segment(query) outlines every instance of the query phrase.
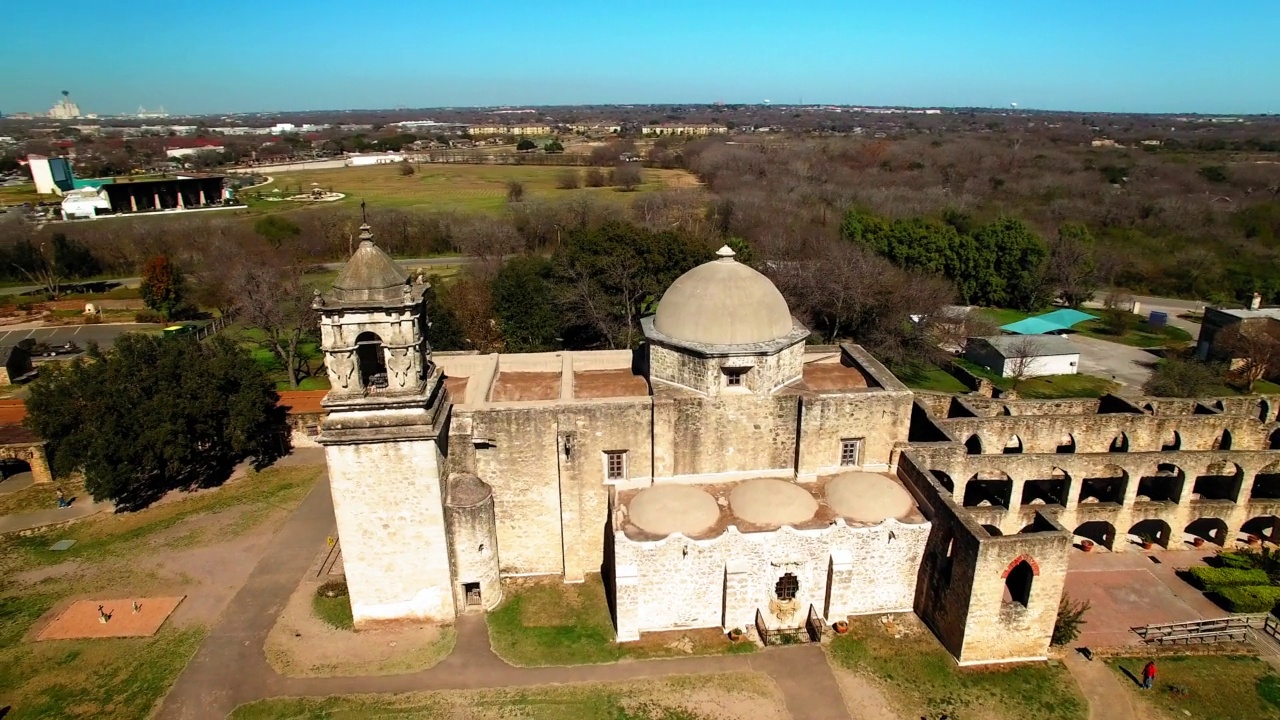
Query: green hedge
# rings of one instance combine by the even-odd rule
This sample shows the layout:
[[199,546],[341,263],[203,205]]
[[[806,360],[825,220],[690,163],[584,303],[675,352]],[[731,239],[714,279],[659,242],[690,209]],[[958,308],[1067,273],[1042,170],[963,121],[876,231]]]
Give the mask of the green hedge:
[[1258,569],[1243,569],[1231,567],[1216,568],[1212,567],[1193,567],[1187,571],[1189,583],[1202,590],[1213,590],[1220,587],[1237,586],[1262,586],[1271,583],[1265,571]]
[[1227,552],[1221,552],[1216,555],[1216,560],[1219,565],[1224,568],[1250,569],[1258,567],[1260,558],[1256,553],[1244,551],[1229,551]]
[[1237,613],[1258,613],[1271,611],[1280,600],[1280,587],[1267,585],[1263,586],[1244,586],[1222,587],[1213,592],[1229,611]]

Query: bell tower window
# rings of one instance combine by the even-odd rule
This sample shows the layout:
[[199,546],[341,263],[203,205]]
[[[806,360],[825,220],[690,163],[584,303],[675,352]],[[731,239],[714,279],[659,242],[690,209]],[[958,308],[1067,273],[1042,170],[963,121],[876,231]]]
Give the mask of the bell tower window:
[[363,332],[356,339],[356,353],[362,386],[367,390],[386,388],[388,384],[382,340],[375,332]]

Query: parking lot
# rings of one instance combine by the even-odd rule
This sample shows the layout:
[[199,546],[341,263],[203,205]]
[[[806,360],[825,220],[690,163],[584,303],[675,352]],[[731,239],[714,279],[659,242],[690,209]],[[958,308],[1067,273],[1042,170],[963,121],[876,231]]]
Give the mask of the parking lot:
[[10,330],[0,332],[0,346],[11,346],[29,338],[55,346],[73,342],[83,349],[92,341],[103,347],[110,347],[119,336],[125,333],[146,330],[154,330],[162,327],[161,325],[128,323],[130,324],[85,325]]

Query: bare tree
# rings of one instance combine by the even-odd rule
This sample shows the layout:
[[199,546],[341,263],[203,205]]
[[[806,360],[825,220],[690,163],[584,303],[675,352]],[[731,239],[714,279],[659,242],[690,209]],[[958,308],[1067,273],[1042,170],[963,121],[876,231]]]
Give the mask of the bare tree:
[[625,162],[620,164],[612,171],[612,184],[616,186],[620,191],[629,192],[633,191],[642,183],[641,171],[639,167],[633,163]]
[[288,374],[290,386],[296,389],[301,379],[312,374],[313,370],[299,352],[300,344],[318,328],[318,314],[312,306],[313,292],[304,282],[302,266],[284,257],[265,255],[255,258],[247,257],[227,270],[227,288],[234,299],[234,313],[246,326],[260,330],[264,336],[258,342],[276,356]]
[[1034,376],[1036,362],[1040,355],[1042,344],[1037,336],[1031,335],[1023,335],[1018,337],[1003,348],[1001,353],[1005,356],[1004,371],[1004,376],[1010,378],[1015,392],[1024,381]]
[[1215,346],[1230,357],[1232,373],[1245,382],[1247,392],[1252,392],[1255,383],[1280,367],[1280,323],[1269,319],[1258,322],[1241,322],[1220,332],[1215,341]]

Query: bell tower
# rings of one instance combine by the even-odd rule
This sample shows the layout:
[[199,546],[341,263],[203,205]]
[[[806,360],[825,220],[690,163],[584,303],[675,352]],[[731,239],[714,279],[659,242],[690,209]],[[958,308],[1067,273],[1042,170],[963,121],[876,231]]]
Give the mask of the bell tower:
[[374,243],[369,225],[361,225],[360,244],[327,293],[316,292],[312,305],[320,315],[321,345],[332,386],[322,403],[328,412],[318,439],[324,448],[355,626],[359,627],[394,620],[452,621],[456,614],[444,512],[443,470],[450,402],[427,340],[426,294],[429,284],[413,278]]

